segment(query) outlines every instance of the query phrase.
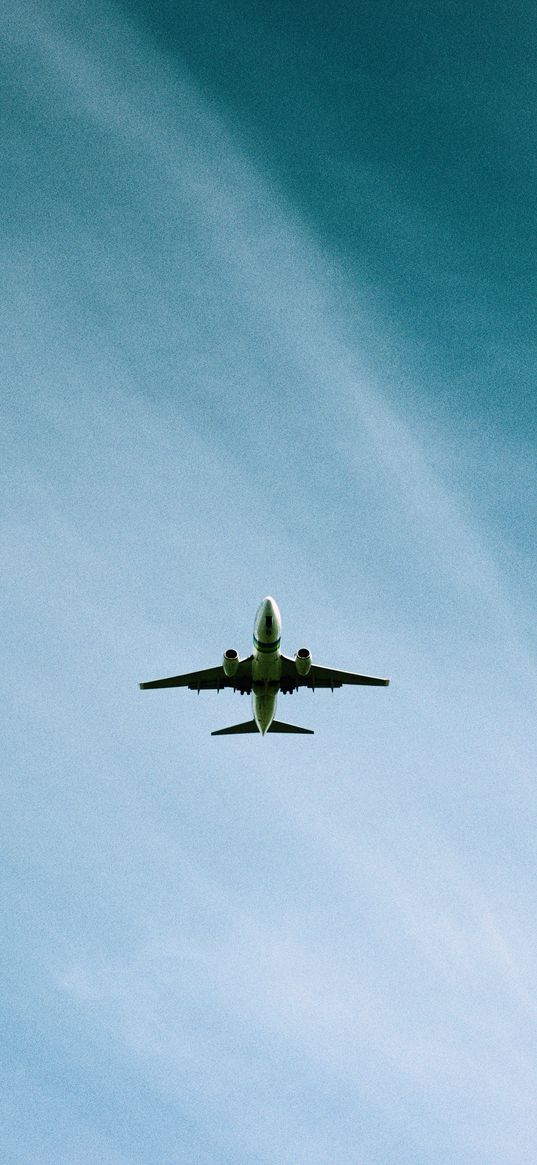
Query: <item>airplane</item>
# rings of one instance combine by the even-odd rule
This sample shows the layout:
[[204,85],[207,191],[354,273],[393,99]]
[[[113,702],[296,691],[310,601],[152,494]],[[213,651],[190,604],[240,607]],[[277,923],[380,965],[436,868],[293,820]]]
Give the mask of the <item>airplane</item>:
[[142,683],[138,686],[143,690],[171,687],[185,687],[197,691],[227,688],[252,695],[253,720],[214,731],[210,734],[216,736],[245,733],[288,733],[313,734],[313,730],[274,720],[278,693],[291,694],[300,687],[336,689],[344,684],[359,685],[388,686],[390,680],[347,672],[314,664],[309,649],[300,647],[293,659],[280,653],[281,633],[281,617],[277,602],[268,595],[260,604],[255,618],[252,655],[240,660],[236,649],[230,648],[224,652],[223,665],[182,675]]

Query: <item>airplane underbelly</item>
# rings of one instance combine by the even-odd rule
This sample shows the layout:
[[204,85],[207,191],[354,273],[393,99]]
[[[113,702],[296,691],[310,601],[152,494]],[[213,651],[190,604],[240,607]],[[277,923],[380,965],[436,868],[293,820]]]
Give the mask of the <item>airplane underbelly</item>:
[[262,653],[255,650],[252,661],[252,680],[255,682],[279,681],[281,677],[281,659],[279,650],[274,652]]
[[277,702],[278,690],[276,686],[267,684],[259,684],[253,689],[252,696],[252,701],[253,715],[259,729],[262,734],[266,732],[270,726],[275,715]]
[[252,695],[252,701],[253,715],[259,729],[263,734],[267,731],[275,716],[281,671],[280,653],[277,651],[273,653],[263,653],[255,652],[252,662],[252,678],[253,682]]

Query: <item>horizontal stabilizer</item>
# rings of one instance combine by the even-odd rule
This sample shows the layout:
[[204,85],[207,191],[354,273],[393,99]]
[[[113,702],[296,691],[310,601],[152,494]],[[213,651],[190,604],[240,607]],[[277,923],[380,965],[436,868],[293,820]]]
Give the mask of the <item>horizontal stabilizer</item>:
[[255,720],[252,720],[219,730],[213,731],[210,735],[221,735],[247,733],[258,733],[259,730]]
[[267,732],[285,733],[313,734],[313,730],[273,720]]
[[[255,719],[223,729],[214,731],[210,734],[214,736],[222,735],[251,733],[258,733],[259,731]],[[267,732],[284,733],[307,734],[313,734],[313,730],[285,723],[280,722],[273,720]]]

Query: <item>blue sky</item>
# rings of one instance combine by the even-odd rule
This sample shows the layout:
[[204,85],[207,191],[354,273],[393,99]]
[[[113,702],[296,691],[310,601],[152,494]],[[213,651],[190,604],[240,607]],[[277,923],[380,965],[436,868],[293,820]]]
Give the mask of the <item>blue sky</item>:
[[[188,5],[17,3],[1,18],[4,109],[2,132],[4,686],[2,1061],[0,1148],[8,1165],[240,1165],[530,1164],[536,1153],[535,721],[535,125],[535,17],[525,5],[329,5],[227,6],[214,2]],[[238,696],[138,691],[137,681],[216,663],[228,645],[248,653],[255,608],[267,592],[281,604],[285,651],[307,644],[318,661],[392,676],[390,689],[283,697],[280,715],[316,729],[314,739],[211,739],[210,730],[247,717]]]

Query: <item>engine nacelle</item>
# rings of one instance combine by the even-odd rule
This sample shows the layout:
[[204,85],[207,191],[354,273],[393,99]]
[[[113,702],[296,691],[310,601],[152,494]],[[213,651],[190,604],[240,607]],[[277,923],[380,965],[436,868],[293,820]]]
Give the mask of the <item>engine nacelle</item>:
[[223,666],[224,672],[227,677],[233,677],[236,673],[238,669],[240,660],[236,650],[231,648],[224,651],[223,662]]
[[295,655],[295,661],[297,673],[301,676],[306,676],[310,671],[312,664],[312,658],[309,649],[305,648],[300,648]]

